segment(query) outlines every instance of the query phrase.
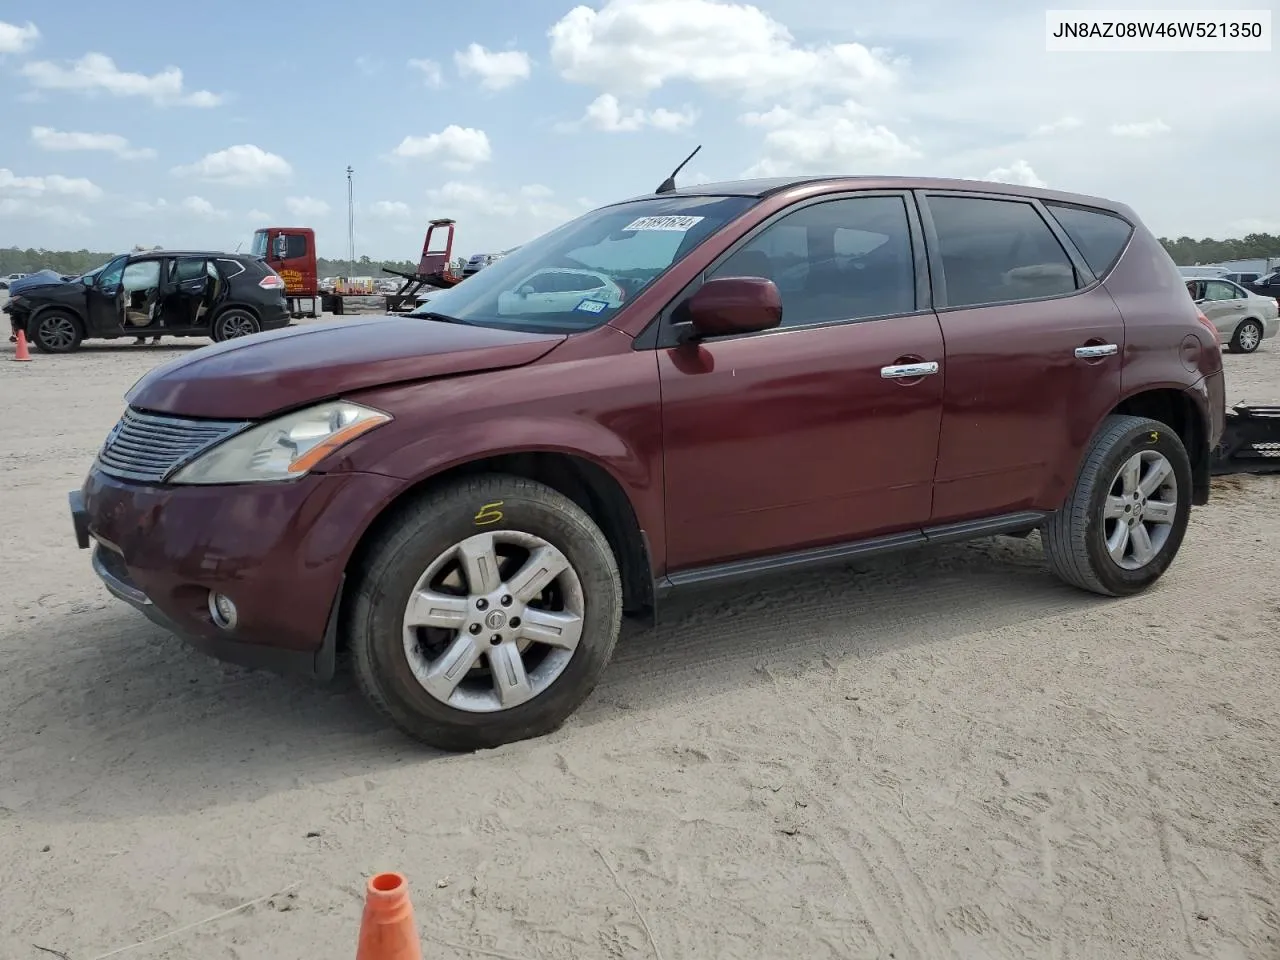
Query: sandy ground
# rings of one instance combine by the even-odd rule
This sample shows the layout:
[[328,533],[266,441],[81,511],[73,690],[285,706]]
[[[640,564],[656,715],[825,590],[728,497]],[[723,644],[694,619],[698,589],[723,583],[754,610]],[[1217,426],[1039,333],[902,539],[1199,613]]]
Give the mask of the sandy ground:
[[[387,868],[408,873],[429,958],[1186,958],[1280,957],[1280,599],[1280,480],[1248,478],[1221,483],[1211,505],[1196,513],[1182,556],[1157,588],[1132,601],[1106,602],[1063,587],[1044,570],[1037,541],[995,541],[775,582],[756,592],[705,596],[668,608],[659,630],[632,629],[592,700],[554,737],[468,757],[437,756],[382,728],[348,687],[330,691],[216,664],[192,652],[107,595],[75,546],[65,505],[136,377],[182,348],[91,345],[78,355],[13,365],[0,347],[0,524],[0,959],[33,958],[346,958],[353,955],[365,876]],[[1269,341],[1256,356],[1227,358],[1232,398],[1280,397],[1280,347]]]

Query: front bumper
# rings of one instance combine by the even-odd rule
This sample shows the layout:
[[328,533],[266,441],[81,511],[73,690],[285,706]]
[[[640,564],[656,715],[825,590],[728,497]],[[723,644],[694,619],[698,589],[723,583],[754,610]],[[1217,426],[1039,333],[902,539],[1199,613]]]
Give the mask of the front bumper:
[[[290,483],[207,487],[166,487],[129,483],[109,477],[94,467],[81,490],[68,494],[76,544],[92,551],[92,567],[110,593],[207,654],[232,663],[324,679],[333,676],[340,600],[347,561],[368,524],[399,489],[399,481],[370,474],[312,475]],[[237,615],[231,628],[219,627],[209,612],[210,593],[224,594],[235,603]]]

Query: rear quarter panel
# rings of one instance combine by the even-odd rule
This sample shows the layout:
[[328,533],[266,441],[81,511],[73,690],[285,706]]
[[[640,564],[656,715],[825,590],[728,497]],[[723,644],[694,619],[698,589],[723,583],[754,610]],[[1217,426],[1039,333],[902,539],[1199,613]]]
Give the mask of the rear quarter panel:
[[1138,223],[1134,236],[1121,259],[1104,283],[1124,317],[1126,336],[1121,392],[1126,396],[1158,387],[1189,388],[1199,380],[1222,369],[1221,353],[1215,339],[1197,319],[1198,309],[1187,292],[1184,281],[1166,251],[1144,226]]

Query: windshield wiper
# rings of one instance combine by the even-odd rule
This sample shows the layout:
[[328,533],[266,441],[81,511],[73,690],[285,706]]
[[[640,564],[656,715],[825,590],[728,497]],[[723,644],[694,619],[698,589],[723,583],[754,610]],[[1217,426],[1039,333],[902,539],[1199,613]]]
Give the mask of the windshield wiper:
[[439,322],[463,325],[474,325],[462,319],[441,313],[431,312],[412,312],[411,316],[433,320]]

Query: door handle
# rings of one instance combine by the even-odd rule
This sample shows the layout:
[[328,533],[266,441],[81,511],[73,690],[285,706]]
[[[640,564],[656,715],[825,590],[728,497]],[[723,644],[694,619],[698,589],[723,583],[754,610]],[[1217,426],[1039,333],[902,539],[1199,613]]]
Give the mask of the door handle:
[[919,362],[921,363],[901,364],[882,367],[880,373],[883,379],[907,379],[921,377],[938,373],[940,365],[936,362]]
[[1115,344],[1101,344],[1096,345],[1077,347],[1074,352],[1075,357],[1079,359],[1089,359],[1105,357],[1114,355],[1118,353],[1118,346]]

